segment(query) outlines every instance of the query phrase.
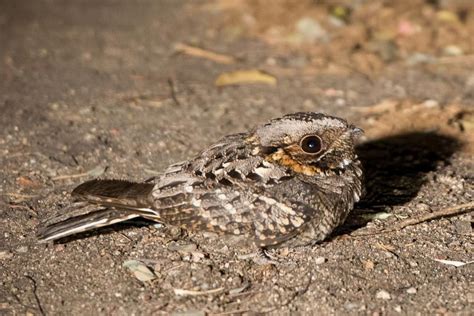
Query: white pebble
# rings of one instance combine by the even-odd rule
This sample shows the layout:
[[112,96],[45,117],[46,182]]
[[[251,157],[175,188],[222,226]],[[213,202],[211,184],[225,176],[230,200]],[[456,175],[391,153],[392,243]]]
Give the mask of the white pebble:
[[407,289],[406,292],[406,293],[411,294],[415,294],[417,291],[417,289],[413,287],[411,287]]
[[377,299],[390,300],[391,298],[391,297],[390,293],[384,290],[380,290],[376,293],[376,297]]
[[24,253],[28,252],[28,247],[26,246],[22,246],[20,247],[15,250],[19,253]]
[[319,265],[324,263],[326,262],[326,258],[322,257],[317,257],[315,260],[315,264]]

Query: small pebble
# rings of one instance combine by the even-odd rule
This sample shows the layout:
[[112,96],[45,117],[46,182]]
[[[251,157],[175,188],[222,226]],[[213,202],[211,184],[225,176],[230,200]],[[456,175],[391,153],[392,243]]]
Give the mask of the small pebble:
[[341,98],[339,98],[335,100],[335,104],[338,106],[345,106],[346,104],[346,103],[345,99]]
[[418,263],[414,261],[410,261],[408,262],[410,266],[410,267],[414,268],[412,267],[417,267],[418,265]]
[[54,247],[54,251],[59,252],[64,251],[65,247],[65,245],[63,244],[55,244]]
[[358,304],[350,302],[348,302],[344,304],[344,308],[348,310],[354,310],[358,308]]
[[403,312],[402,311],[402,309],[400,305],[396,305],[394,308],[395,311],[399,313]]
[[312,18],[304,17],[297,21],[296,28],[298,33],[301,37],[304,42],[327,41],[329,37],[327,31],[323,28],[319,22]]
[[326,262],[326,258],[322,257],[317,257],[315,260],[315,264],[319,265],[324,263]]
[[0,259],[7,259],[12,257],[14,255],[11,252],[7,251],[0,251]]
[[168,249],[172,251],[176,251],[187,254],[190,253],[194,252],[197,250],[197,246],[195,244],[191,243],[184,244],[180,244],[176,242],[172,242],[168,245]]
[[204,257],[205,259],[205,254],[201,252],[195,251],[191,253],[192,257],[192,261],[195,262],[197,262],[203,259]]
[[413,54],[409,56],[406,60],[407,64],[413,66],[413,65],[422,64],[433,63],[436,61],[434,57],[431,55],[420,53],[413,53]]
[[406,292],[406,293],[411,294],[415,294],[417,291],[417,289],[413,287],[411,287],[407,289]]
[[430,210],[430,206],[424,203],[419,203],[416,205],[416,209],[419,211],[426,212]]
[[461,56],[464,54],[463,50],[459,47],[454,45],[450,45],[443,48],[443,55],[448,56]]
[[376,297],[377,299],[390,300],[391,298],[391,297],[390,293],[384,290],[380,290],[376,293]]
[[439,107],[439,102],[437,100],[429,99],[425,101],[421,104],[425,107],[428,108],[432,108]]
[[474,291],[470,291],[472,292],[467,293],[467,301],[470,303],[474,303]]
[[24,253],[28,252],[28,247],[26,246],[22,246],[20,247],[15,250],[19,253]]

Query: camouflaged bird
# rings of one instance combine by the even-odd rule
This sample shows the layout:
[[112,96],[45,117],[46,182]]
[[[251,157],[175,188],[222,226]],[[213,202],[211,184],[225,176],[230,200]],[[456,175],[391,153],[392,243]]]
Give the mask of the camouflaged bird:
[[240,242],[260,248],[309,245],[323,240],[339,225],[344,222],[348,214],[362,194],[362,170],[354,148],[356,140],[362,131],[342,119],[318,113],[295,113],[274,119],[248,132],[226,136],[191,159],[171,166],[151,183],[135,183],[118,180],[94,180],[83,183],[73,190],[72,196],[102,208],[40,229],[39,238],[44,241],[60,239],[66,236],[139,217],[152,220],[170,226],[180,227],[192,233],[207,232],[216,233],[219,239],[237,237]]

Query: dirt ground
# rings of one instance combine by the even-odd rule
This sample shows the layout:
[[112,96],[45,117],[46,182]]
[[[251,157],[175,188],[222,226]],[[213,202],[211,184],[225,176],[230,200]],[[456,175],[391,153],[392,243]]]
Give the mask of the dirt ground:
[[[473,205],[474,185],[474,4],[470,1],[225,1],[130,0],[78,1],[41,0],[13,1],[0,1],[0,311],[0,315],[121,315],[166,314],[185,315],[265,313],[278,314],[447,314],[472,315],[474,311],[473,219],[469,210],[455,216],[438,218],[401,228],[401,223],[463,204]],[[182,235],[170,238],[163,227],[142,221],[116,226],[54,244],[38,244],[34,233],[41,222],[66,211],[71,202],[68,193],[80,182],[97,177],[145,180],[172,163],[185,159],[223,135],[245,130],[272,117],[295,111],[318,111],[346,118],[366,131],[358,150],[367,172],[367,195],[331,239],[311,248],[281,249],[273,253],[280,265],[256,265]],[[154,280],[142,282],[122,264],[133,259],[147,266]]]

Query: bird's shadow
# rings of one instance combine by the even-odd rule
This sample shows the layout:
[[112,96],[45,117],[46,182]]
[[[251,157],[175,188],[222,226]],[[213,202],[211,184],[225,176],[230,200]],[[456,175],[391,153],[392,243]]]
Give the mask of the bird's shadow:
[[350,232],[366,225],[371,220],[360,215],[364,213],[377,212],[381,210],[388,211],[392,206],[402,205],[413,199],[427,180],[428,173],[448,164],[451,157],[463,145],[460,141],[452,137],[435,133],[413,132],[381,138],[361,144],[356,149],[364,168],[366,193],[360,202],[356,204],[355,208],[345,223],[335,233]]

